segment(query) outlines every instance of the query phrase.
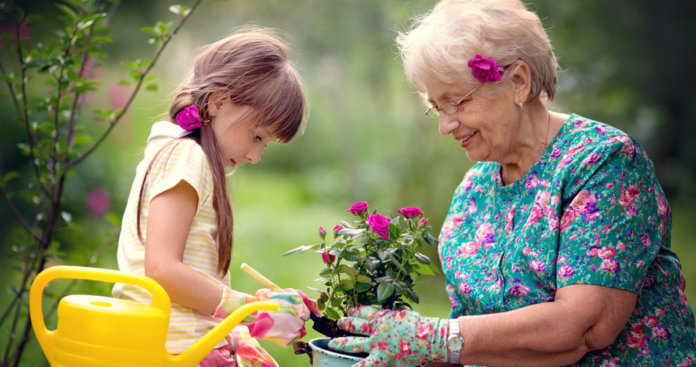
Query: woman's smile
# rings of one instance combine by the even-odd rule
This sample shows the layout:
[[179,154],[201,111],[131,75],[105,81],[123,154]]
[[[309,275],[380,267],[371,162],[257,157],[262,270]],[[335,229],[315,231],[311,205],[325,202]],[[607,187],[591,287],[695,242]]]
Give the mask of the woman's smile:
[[478,133],[478,131],[475,131],[465,135],[460,135],[455,137],[456,140],[459,141],[462,148],[466,148],[469,146],[473,139]]

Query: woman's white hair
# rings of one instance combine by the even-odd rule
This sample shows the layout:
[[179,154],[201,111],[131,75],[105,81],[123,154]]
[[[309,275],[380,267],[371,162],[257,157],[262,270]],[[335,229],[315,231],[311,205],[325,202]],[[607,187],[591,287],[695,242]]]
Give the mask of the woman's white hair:
[[400,50],[406,76],[415,89],[421,93],[425,92],[426,81],[433,80],[470,86],[478,83],[467,64],[469,60],[479,54],[484,57],[495,59],[501,66],[505,66],[519,59],[527,63],[531,70],[532,84],[527,102],[541,96],[551,101],[555,94],[558,64],[549,39],[538,16],[533,12],[529,11],[520,0],[442,0],[429,13],[417,18],[409,30],[399,33],[396,40]]

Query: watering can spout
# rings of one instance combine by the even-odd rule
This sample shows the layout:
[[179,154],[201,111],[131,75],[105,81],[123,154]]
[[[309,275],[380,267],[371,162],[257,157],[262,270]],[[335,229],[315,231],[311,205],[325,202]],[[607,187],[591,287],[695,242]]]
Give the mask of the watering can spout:
[[[35,334],[50,365],[54,367],[83,367],[99,365],[107,365],[111,367],[164,367],[171,366],[192,367],[199,363],[231,330],[248,315],[259,310],[277,311],[278,304],[270,302],[254,302],[241,307],[227,317],[182,354],[172,355],[166,352],[165,346],[171,306],[169,296],[159,284],[147,277],[113,270],[71,266],[56,266],[47,269],[38,274],[31,287],[30,294],[30,315]],[[69,295],[60,300],[58,311],[58,321],[56,329],[52,331],[46,329],[42,309],[43,290],[50,280],[61,279],[79,279],[136,285],[148,291],[152,296],[152,302],[146,305],[130,300],[88,295]]]
[[188,349],[180,355],[170,355],[168,366],[177,367],[189,367],[194,366],[199,362],[223,339],[228,335],[231,330],[247,316],[260,310],[277,311],[279,307],[277,303],[269,302],[253,302],[242,306],[229,315]]

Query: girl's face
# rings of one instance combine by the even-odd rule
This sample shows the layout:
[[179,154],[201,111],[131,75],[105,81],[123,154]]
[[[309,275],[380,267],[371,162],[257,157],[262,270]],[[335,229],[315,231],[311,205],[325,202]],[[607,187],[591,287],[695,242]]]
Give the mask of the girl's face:
[[259,128],[255,122],[248,120],[249,113],[252,109],[252,107],[233,104],[229,99],[210,109],[215,116],[211,121],[211,126],[217,140],[223,164],[227,167],[238,167],[243,165],[248,162],[254,164],[258,162],[267,143],[273,139],[273,134],[269,127]]
[[[499,103],[508,97],[492,92],[484,85],[459,104],[456,112],[450,115],[442,112],[439,113],[439,130],[442,135],[451,135],[466,152],[469,159],[476,162],[485,161],[503,162],[515,155],[515,144],[517,129],[511,116],[514,112],[507,108],[505,103]],[[446,102],[458,101],[469,93],[471,89],[466,89],[455,83],[447,83],[435,80],[426,85],[427,97],[432,106],[440,106]]]

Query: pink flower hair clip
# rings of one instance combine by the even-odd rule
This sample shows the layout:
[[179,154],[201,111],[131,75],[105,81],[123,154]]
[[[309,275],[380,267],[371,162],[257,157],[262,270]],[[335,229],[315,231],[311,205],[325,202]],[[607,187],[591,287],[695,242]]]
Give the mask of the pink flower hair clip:
[[198,109],[195,105],[191,105],[181,110],[175,118],[180,127],[188,131],[200,128],[208,122],[207,120],[202,122],[198,113]]
[[502,78],[502,73],[505,69],[504,67],[500,66],[495,59],[483,57],[478,53],[475,57],[469,60],[468,65],[472,70],[472,75],[482,83],[490,81],[500,81]]

